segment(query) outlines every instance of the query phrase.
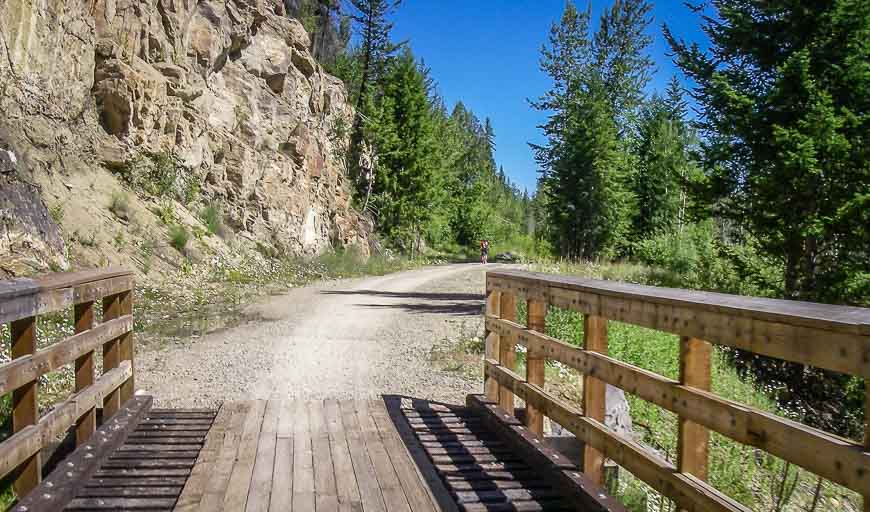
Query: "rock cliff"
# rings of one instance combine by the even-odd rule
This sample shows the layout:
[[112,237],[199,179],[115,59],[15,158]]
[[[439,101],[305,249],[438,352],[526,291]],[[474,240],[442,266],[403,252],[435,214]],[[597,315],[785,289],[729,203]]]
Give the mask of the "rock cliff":
[[[355,246],[366,253],[369,225],[351,208],[348,190],[339,162],[352,116],[342,82],[326,74],[309,52],[310,40],[300,23],[286,17],[281,0],[1,0],[0,5],[0,210],[0,273],[12,275],[40,269],[46,265],[64,267],[68,260],[96,264],[141,264],[146,248],[156,255],[156,265],[171,265],[180,258],[200,256],[227,248],[230,241],[296,255],[314,255],[331,246]],[[216,206],[233,237],[206,234],[200,212],[208,205]],[[180,251],[168,241],[172,226],[185,226],[197,237]],[[135,177],[143,174],[163,187],[145,187]]]

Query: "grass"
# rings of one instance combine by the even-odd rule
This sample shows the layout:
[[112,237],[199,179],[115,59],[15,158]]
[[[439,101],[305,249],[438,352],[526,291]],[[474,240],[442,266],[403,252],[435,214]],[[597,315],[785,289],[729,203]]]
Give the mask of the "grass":
[[190,234],[184,226],[178,225],[174,225],[169,228],[169,237],[170,245],[178,251],[184,253],[190,238]]
[[109,209],[117,218],[126,220],[130,219],[130,199],[128,193],[121,191],[116,191],[112,193],[110,201]]
[[200,218],[205,225],[209,233],[216,235],[222,238],[227,238],[228,228],[224,225],[223,214],[219,206],[215,204],[208,204],[200,211]]
[[[829,482],[823,482],[816,500],[817,477],[764,452],[738,443],[714,433],[710,445],[710,481],[713,486],[753,510],[794,511],[859,510],[861,501],[857,494]],[[623,323],[610,321],[608,330],[609,354],[620,360],[673,379],[678,378],[679,345],[677,336]],[[674,463],[676,459],[677,417],[668,411],[628,394],[634,430],[640,442]],[[794,418],[794,414],[781,408],[753,381],[742,378],[730,364],[727,352],[717,347],[712,364],[713,392],[720,396],[781,416]],[[637,264],[560,264],[536,265],[537,270],[655,285],[662,276],[656,271]],[[612,491],[633,511],[676,511],[676,506],[626,471],[620,470],[619,485]],[[582,344],[583,332],[582,315],[571,311],[550,307],[546,321],[548,334],[578,346]],[[547,367],[548,388],[561,397],[579,404],[581,379],[573,370],[557,363]],[[518,317],[522,323],[525,319],[525,304],[520,304]],[[521,365],[524,359],[522,354],[518,354]]]

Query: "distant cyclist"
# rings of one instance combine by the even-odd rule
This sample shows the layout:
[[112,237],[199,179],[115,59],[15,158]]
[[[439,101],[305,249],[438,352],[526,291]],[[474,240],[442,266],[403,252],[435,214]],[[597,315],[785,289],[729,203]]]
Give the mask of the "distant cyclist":
[[480,244],[481,258],[481,264],[487,264],[488,260],[489,244],[489,240],[481,240]]

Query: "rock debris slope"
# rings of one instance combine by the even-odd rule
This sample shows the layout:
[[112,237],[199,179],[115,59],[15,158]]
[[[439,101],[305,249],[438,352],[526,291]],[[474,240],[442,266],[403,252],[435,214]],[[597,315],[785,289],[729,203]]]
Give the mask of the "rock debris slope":
[[[94,263],[125,263],[146,236],[158,240],[167,227],[151,215],[159,200],[140,191],[123,214],[107,212],[112,196],[129,185],[118,178],[147,156],[171,155],[196,193],[195,204],[220,203],[227,225],[243,239],[291,254],[317,254],[331,245],[356,246],[366,252],[369,226],[350,206],[348,189],[339,161],[353,114],[341,81],[325,73],[309,53],[310,39],[300,23],[286,17],[281,0],[0,0],[0,151],[5,152],[0,194],[0,274],[24,274],[45,262],[64,267],[67,254]],[[61,225],[68,248],[58,251],[55,237],[36,242],[43,229],[32,229],[33,208],[51,212],[53,221]],[[193,225],[197,222],[196,207],[180,198],[171,205],[178,223]],[[23,190],[39,190],[38,204],[26,208],[16,203],[28,195]],[[152,244],[165,253],[159,260],[171,260],[171,249],[164,243]],[[222,245],[220,240],[201,242],[203,252]],[[134,239],[119,244],[118,228]]]

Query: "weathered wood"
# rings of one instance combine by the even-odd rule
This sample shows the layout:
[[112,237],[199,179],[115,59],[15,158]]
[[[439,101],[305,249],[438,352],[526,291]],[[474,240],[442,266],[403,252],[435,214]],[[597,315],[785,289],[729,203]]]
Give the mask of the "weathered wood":
[[324,405],[324,410],[333,461],[339,507],[343,509],[362,509],[362,502],[357,484],[352,461],[346,438],[339,403],[333,400],[327,400]]
[[[75,392],[79,392],[93,384],[95,376],[95,367],[94,350],[90,349],[75,359]],[[77,334],[92,330],[94,321],[94,302],[90,301],[75,305],[74,310],[74,329]],[[76,423],[76,446],[81,446],[96,431],[96,407],[85,413]],[[96,341],[97,346],[105,340]]]
[[222,510],[226,495],[229,482],[239,449],[242,436],[242,431],[252,406],[251,402],[238,402],[230,405],[234,408],[229,424],[224,433],[217,457],[214,463],[210,465],[209,476],[204,493],[198,507],[193,509],[205,512]]
[[[509,368],[516,368],[516,341],[509,335],[499,335],[499,355],[498,360],[505,366]],[[517,309],[516,296],[511,294],[501,294],[500,299],[499,310],[501,318],[510,321],[516,321]],[[498,398],[499,404],[506,410],[514,410],[514,395],[508,390],[499,387]]]
[[[544,354],[528,350],[526,364],[526,380],[531,384],[543,387],[545,380],[545,361]],[[545,333],[545,325],[548,303],[535,299],[527,299],[527,325],[529,329]],[[527,403],[525,421],[530,431],[543,436],[544,412],[533,405]]]
[[487,290],[493,292],[510,291],[524,295],[533,292],[548,299],[552,305],[614,320],[708,341],[768,356],[864,377],[870,377],[870,313],[868,309],[748,297],[626,284],[617,282],[569,278],[544,274],[505,271],[487,274]]
[[[104,343],[102,356],[103,372],[105,373],[118,367],[121,361],[120,357],[119,338],[115,338]],[[122,316],[121,301],[119,295],[112,295],[103,298],[103,321],[112,320]],[[111,392],[104,398],[103,409],[103,422],[110,418],[119,410],[121,405],[120,394],[120,390]]]
[[[220,407],[209,432],[202,445],[191,473],[186,481],[182,481],[183,489],[180,494],[175,508],[176,512],[189,512],[197,510],[205,492],[206,486],[211,475],[209,474],[217,460],[226,430],[230,424],[233,414],[237,409],[237,404],[225,404]],[[152,449],[164,451],[171,451],[180,447],[191,448],[201,446],[197,444],[177,445],[173,444],[132,444],[128,437],[128,443],[120,449]]]
[[252,403],[245,419],[238,450],[228,482],[223,506],[224,510],[233,510],[240,511],[245,510],[248,494],[257,453],[257,447],[264,418],[266,402],[258,399]]
[[[488,318],[489,330],[513,332],[518,342],[532,350],[545,351],[549,359],[557,360],[586,374],[593,374],[599,379],[673,412],[686,419],[704,426],[741,443],[757,447],[832,481],[860,492],[870,492],[870,481],[863,468],[870,467],[870,455],[859,444],[781,417],[683,385],[676,381],[598,353],[589,352],[537,332],[529,331],[519,324]],[[797,451],[796,446],[804,447]]]
[[[486,357],[498,360],[500,356],[500,344],[499,335],[496,333],[485,331],[484,336]],[[486,314],[495,317],[500,317],[500,298],[501,294],[497,292],[488,292],[486,299]],[[494,400],[498,399],[499,390],[496,382],[489,380],[485,380],[485,394],[490,398]]]
[[292,510],[313,510],[316,506],[315,483],[313,449],[310,428],[310,419],[308,407],[303,402],[297,402],[295,406],[293,439],[294,443],[293,450],[293,489]]
[[58,369],[75,361],[82,356],[99,347],[102,343],[132,329],[133,319],[129,316],[124,316],[99,325],[91,329],[67,338],[33,354],[26,354],[0,366],[0,393],[5,394],[30,382],[45,374]]
[[[120,395],[119,400],[123,403],[132,398],[135,392],[134,336],[132,328],[118,338],[119,361],[130,361],[131,367],[131,377],[123,383],[119,391]],[[119,294],[120,310],[121,315],[129,315],[132,319],[133,307],[133,295],[132,290]]]
[[360,493],[360,497],[364,511],[387,511],[380,489],[376,473],[371,460],[367,454],[362,432],[353,402],[343,401],[340,405],[343,424],[350,454]]
[[[26,428],[36,425],[39,418],[37,399],[37,382],[35,378],[14,389],[12,396],[12,424],[14,433],[20,433]],[[30,356],[36,352],[36,317],[32,317],[11,322],[11,356],[13,360]],[[16,461],[17,471],[14,486],[17,496],[24,496],[37,486],[41,480],[41,457],[38,451],[29,455],[20,463]]]
[[603,423],[584,415],[578,410],[541,389],[526,382],[518,374],[498,365],[496,361],[488,360],[486,364],[486,372],[499,381],[500,385],[512,387],[517,395],[530,402],[546,408],[546,414],[580,439],[623,467],[655,489],[674,500],[679,506],[688,510],[700,510],[716,512],[750,512],[746,508],[706,483],[690,475],[679,473],[674,465],[630,439],[625,438],[609,430]]
[[93,301],[103,296],[121,292],[132,288],[132,272],[124,270],[109,269],[69,273],[51,274],[35,279],[17,279],[0,281],[0,323],[6,323],[26,318],[59,311],[78,303]]
[[271,494],[273,487],[273,479],[277,442],[277,430],[281,404],[276,400],[267,402],[256,450],[256,456],[249,488],[246,506],[245,510],[253,512],[265,512],[269,510]]
[[[677,466],[681,472],[689,473],[704,481],[708,479],[708,464],[709,432],[705,427],[680,416],[678,427]],[[680,339],[680,384],[706,391],[711,391],[711,367],[712,345],[702,340],[686,337]]]
[[392,511],[410,511],[410,506],[399,481],[395,469],[390,461],[373,419],[371,416],[367,402],[358,400],[355,405],[364,443],[372,463],[387,510]]
[[79,447],[64,461],[62,470],[52,472],[44,483],[45,492],[35,492],[21,499],[13,510],[17,512],[26,512],[32,510],[59,510],[76,497],[77,493],[91,476],[100,468],[102,462],[124,442],[129,432],[133,430],[140,419],[146,414],[152,403],[151,396],[142,396],[128,402],[122,410],[110,420],[103,424],[85,444]]
[[[590,372],[583,375],[583,399],[582,403],[583,413],[590,418],[603,423],[606,409],[606,384]],[[584,349],[589,352],[606,353],[608,349],[607,330],[607,319],[598,316],[584,315]],[[583,461],[583,471],[592,481],[600,484],[604,484],[604,456],[594,447],[587,444],[584,448]]]
[[413,512],[435,512],[436,506],[432,496],[427,493],[422,483],[424,478],[412,460],[407,448],[398,434],[382,401],[378,400],[369,403],[371,415],[377,428],[389,458],[395,470],[401,487]]

